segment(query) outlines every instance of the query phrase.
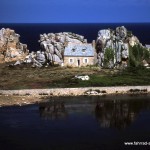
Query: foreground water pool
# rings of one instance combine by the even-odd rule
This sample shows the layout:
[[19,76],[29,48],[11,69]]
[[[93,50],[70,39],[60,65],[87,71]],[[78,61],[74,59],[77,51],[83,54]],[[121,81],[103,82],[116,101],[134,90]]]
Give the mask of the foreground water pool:
[[[146,95],[141,96],[121,96],[91,97],[86,96],[84,97],[74,97],[52,98],[47,101],[40,104],[30,105],[19,107],[20,106],[6,107],[0,108],[0,150],[102,150],[109,149],[113,150],[126,149],[150,149],[150,129],[150,96]],[[125,145],[125,142],[134,142],[134,144],[139,144],[137,142],[147,142],[147,144],[135,145],[129,146]]]

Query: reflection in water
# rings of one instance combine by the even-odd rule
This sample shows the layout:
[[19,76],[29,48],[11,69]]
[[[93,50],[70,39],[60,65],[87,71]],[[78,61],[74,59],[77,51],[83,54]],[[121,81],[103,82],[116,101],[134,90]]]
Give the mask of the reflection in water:
[[123,129],[125,128],[135,121],[137,117],[141,110],[146,108],[149,107],[149,102],[145,101],[129,100],[118,100],[120,99],[114,100],[99,100],[99,98],[97,98],[97,99],[85,101],[75,102],[75,103],[64,101],[56,100],[49,102],[40,104],[39,108],[40,114],[41,117],[45,119],[55,120],[56,119],[63,119],[67,117],[67,116],[71,116],[71,112],[76,114],[80,112],[80,114],[85,114],[90,113],[92,116],[93,112],[94,112],[96,120],[101,127],[106,128],[112,128]]
[[[106,150],[110,149],[115,150],[123,150],[122,146],[126,149],[133,149],[133,147],[129,147],[124,145],[124,141],[149,141],[150,129],[150,96],[144,96],[114,96],[98,97],[94,96],[64,97],[51,98],[48,102],[37,105],[18,106],[8,107],[4,107],[0,108],[0,150],[41,150],[100,150]],[[144,148],[150,148],[145,146]],[[143,146],[139,148],[143,148]]]
[[142,103],[136,102],[137,103],[130,101],[132,102],[126,101],[114,101],[116,100],[109,102],[97,102],[95,109],[95,114],[96,118],[100,125],[100,126],[105,128],[114,127],[120,129],[125,128],[131,124],[133,122],[134,122],[137,116],[142,109],[143,107],[144,106],[140,104]]
[[67,113],[65,107],[64,102],[57,102],[53,101],[55,102],[43,103],[41,103],[39,107],[40,116],[45,119],[53,119],[51,120],[57,119],[61,119],[66,117],[67,115]]

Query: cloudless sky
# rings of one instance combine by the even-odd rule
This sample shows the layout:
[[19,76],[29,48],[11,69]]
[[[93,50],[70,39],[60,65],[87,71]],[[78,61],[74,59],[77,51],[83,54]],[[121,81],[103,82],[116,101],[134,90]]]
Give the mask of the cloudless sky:
[[117,22],[115,23],[124,22],[150,22],[150,0],[0,0],[0,23],[112,23]]

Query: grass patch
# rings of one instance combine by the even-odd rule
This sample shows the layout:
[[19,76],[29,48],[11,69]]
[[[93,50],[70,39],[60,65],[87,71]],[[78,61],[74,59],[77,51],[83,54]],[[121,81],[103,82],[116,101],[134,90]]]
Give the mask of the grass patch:
[[[33,89],[37,88],[38,89],[50,88],[79,87],[86,87],[107,86],[113,86],[144,85],[150,85],[150,69],[146,69],[141,67],[135,68],[129,68],[125,70],[102,69],[100,70],[91,68],[93,67],[70,68],[53,67],[45,68],[33,68],[26,66],[19,68],[21,67],[15,67],[11,68],[2,66],[0,66],[0,72],[1,76],[0,81],[0,89]],[[76,75],[83,75],[81,74],[88,75],[89,75],[90,79],[91,80],[85,81],[74,79],[75,74]]]

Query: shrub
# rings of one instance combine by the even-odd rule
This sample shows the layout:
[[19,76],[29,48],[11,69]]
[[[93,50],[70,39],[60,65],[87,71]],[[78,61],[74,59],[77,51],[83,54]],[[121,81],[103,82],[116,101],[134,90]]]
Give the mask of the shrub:
[[142,61],[144,60],[148,61],[150,57],[150,55],[149,51],[145,48],[143,48],[143,47],[139,45],[136,45],[132,47],[130,45],[129,50],[129,57],[128,66],[133,67],[137,67],[142,66]]
[[127,35],[128,37],[132,37],[132,31],[127,31]]
[[106,48],[104,56],[104,67],[109,67],[110,65],[110,61],[113,61],[114,59],[114,50],[110,48]]

